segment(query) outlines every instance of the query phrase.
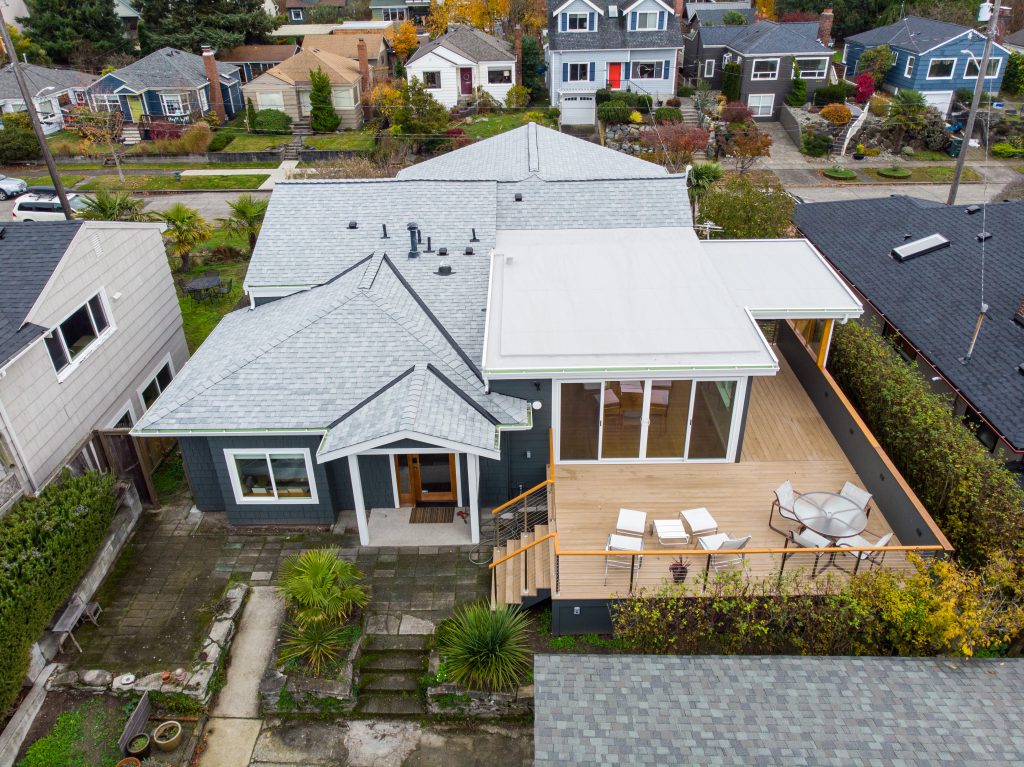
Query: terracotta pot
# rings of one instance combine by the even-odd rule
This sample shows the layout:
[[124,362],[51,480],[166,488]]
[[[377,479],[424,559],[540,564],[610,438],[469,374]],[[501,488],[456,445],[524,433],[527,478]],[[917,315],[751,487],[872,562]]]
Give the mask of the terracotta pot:
[[123,759],[116,764],[115,767],[141,767],[141,763],[140,760],[134,757],[130,757]]
[[[161,724],[154,729],[152,736],[152,741],[158,750],[166,752],[175,750],[180,745],[183,735],[183,729],[179,722],[173,721],[168,721]],[[173,736],[167,735],[171,730],[176,732]]]
[[[143,733],[132,738],[127,745],[127,749],[130,755],[140,760],[149,756],[151,749],[151,738],[147,735]],[[143,738],[145,739],[144,745],[140,748],[133,748],[133,743],[137,740]]]

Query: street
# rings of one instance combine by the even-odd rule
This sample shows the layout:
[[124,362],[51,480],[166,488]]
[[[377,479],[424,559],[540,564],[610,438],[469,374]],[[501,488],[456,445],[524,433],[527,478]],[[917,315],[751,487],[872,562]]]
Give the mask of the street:
[[[236,192],[193,192],[145,196],[146,209],[152,211],[163,211],[175,203],[181,203],[196,209],[207,221],[225,217],[229,214],[228,203],[238,197],[242,193]],[[14,205],[13,198],[0,202],[0,221],[10,220],[10,215]],[[254,191],[249,193],[256,197],[268,199],[271,192]]]

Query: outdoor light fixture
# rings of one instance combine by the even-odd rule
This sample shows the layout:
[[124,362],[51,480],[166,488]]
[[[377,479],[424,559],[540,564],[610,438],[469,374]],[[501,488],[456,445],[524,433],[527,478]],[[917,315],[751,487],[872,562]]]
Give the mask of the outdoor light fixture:
[[534,400],[531,404],[532,410],[538,411],[542,409],[543,403],[539,400]]

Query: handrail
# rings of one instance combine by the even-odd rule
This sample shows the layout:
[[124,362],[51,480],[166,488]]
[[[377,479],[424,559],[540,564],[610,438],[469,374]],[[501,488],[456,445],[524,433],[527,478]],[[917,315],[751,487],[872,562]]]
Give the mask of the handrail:
[[554,483],[553,479],[546,479],[492,510],[491,515],[495,515],[540,489]]
[[[500,559],[489,564],[488,568],[492,570],[497,566],[530,549],[549,539],[555,538],[557,543],[557,532],[550,532],[521,548],[511,553],[506,555]],[[557,544],[556,549],[557,552]]]

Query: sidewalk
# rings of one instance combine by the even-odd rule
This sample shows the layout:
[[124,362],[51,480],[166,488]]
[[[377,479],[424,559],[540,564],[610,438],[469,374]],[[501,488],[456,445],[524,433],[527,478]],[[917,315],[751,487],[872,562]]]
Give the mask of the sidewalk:
[[260,185],[259,190],[269,190],[273,189],[277,181],[285,180],[291,172],[297,168],[298,160],[285,160],[275,169],[250,169],[240,168],[218,169],[205,169],[185,170],[181,171],[182,176],[215,176],[250,175],[255,173],[268,174],[267,180]]

